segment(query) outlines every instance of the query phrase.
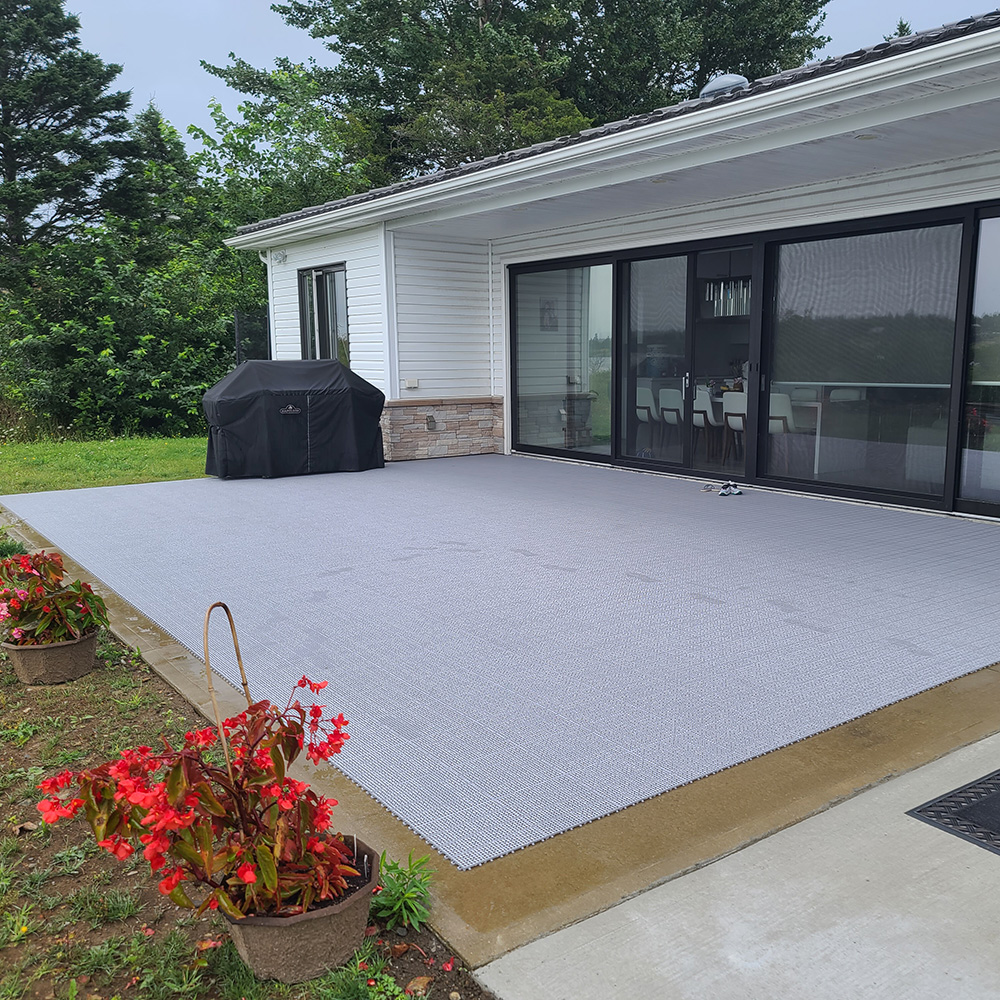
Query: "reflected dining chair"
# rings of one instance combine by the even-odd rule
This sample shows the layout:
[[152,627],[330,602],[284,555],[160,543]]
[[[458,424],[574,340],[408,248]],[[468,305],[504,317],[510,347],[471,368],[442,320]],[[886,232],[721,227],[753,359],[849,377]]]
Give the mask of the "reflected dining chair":
[[653,457],[660,449],[662,437],[662,424],[651,388],[639,385],[636,389],[636,415],[641,425],[645,425],[648,431],[649,439],[649,456],[643,456],[637,440],[636,445],[637,457]]
[[[710,457],[718,430],[723,427],[723,421],[716,417],[713,402],[708,388],[704,386],[697,386],[692,414],[692,426],[700,432],[704,432],[706,461]],[[697,439],[694,444],[694,450],[697,451]]]
[[724,429],[723,434],[724,443],[722,460],[724,465],[728,459],[730,451],[734,451],[734,458],[739,458],[746,428],[747,396],[745,392],[737,391],[728,391],[722,395]]
[[787,476],[789,470],[789,435],[796,433],[796,427],[793,415],[791,399],[787,393],[771,393],[769,405],[769,440],[773,441],[776,435],[780,435],[784,462],[784,471]]
[[659,416],[664,437],[663,442],[665,446],[668,440],[680,432],[683,422],[683,395],[680,389],[666,388],[661,388],[658,395],[659,409]]

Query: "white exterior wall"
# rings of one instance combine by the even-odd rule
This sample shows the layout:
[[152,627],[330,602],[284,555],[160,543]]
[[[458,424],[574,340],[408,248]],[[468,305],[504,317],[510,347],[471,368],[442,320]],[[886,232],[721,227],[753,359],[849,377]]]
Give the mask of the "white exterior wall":
[[352,370],[389,394],[388,366],[386,362],[386,283],[383,256],[383,226],[379,224],[350,232],[282,246],[287,260],[279,264],[272,259],[270,263],[272,355],[276,360],[293,360],[301,358],[301,347],[298,290],[298,273],[301,269],[342,263],[346,265],[348,329]]
[[[489,270],[489,250],[487,242],[398,232],[391,235],[394,261],[394,289],[399,398],[407,399],[492,396]],[[417,389],[405,389],[407,379],[420,381]]]

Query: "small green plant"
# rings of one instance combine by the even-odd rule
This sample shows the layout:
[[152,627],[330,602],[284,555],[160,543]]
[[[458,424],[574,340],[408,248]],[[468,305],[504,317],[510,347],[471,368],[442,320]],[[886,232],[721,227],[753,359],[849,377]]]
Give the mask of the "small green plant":
[[51,868],[36,869],[28,873],[20,880],[19,887],[22,894],[30,899],[34,899],[40,901],[43,895],[42,888],[49,880],[53,873]]
[[89,840],[77,845],[72,845],[54,855],[52,860],[59,869],[59,874],[73,875],[80,872],[87,858],[97,853],[99,849]]
[[418,930],[429,917],[429,887],[434,870],[427,867],[429,856],[425,856],[414,861],[410,853],[406,867],[394,860],[388,860],[384,851],[380,859],[380,886],[372,900],[371,913],[374,918],[384,922],[387,929],[392,929],[398,925]]
[[0,862],[0,900],[10,891],[14,881],[16,870],[19,862],[6,859]]
[[96,945],[73,948],[68,956],[70,960],[69,971],[73,977],[81,975],[92,976],[98,974],[111,976],[120,969],[127,967],[127,962],[122,953],[124,941],[122,937],[112,937]]
[[87,920],[93,929],[105,924],[123,920],[136,914],[141,908],[137,895],[120,889],[103,890],[95,886],[91,886],[79,890],[67,899],[73,919],[78,920]]
[[35,932],[41,926],[41,922],[33,915],[34,905],[29,903],[21,907],[0,913],[0,948],[20,940]]
[[0,862],[17,854],[21,853],[22,848],[17,838],[12,836],[5,836],[0,839]]
[[12,726],[0,730],[0,741],[13,743],[16,747],[22,747],[38,732],[40,727],[36,724],[31,723],[26,720],[20,720]]
[[0,527],[0,559],[5,559],[17,555],[25,555],[29,552],[21,543],[10,537],[5,528]]
[[0,559],[4,559],[17,555],[27,554],[27,550],[19,543],[8,537],[0,537]]
[[14,970],[3,975],[0,979],[0,1000],[21,1000],[27,989],[28,984],[21,972]]

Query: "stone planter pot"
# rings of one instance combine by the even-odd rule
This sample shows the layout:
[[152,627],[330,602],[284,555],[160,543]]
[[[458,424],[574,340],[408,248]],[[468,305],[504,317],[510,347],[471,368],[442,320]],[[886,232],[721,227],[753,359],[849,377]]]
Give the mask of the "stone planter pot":
[[95,661],[98,633],[95,631],[78,639],[38,645],[16,645],[4,642],[0,646],[12,661],[16,676],[23,684],[58,684],[77,679],[92,671]]
[[273,979],[288,984],[295,984],[317,977],[349,960],[362,942],[367,924],[372,891],[377,882],[380,855],[358,840],[354,867],[364,872],[364,857],[368,858],[370,877],[367,883],[355,892],[331,905],[288,917],[269,917],[249,916],[237,921],[224,914],[229,925],[230,935],[241,958],[258,979]]

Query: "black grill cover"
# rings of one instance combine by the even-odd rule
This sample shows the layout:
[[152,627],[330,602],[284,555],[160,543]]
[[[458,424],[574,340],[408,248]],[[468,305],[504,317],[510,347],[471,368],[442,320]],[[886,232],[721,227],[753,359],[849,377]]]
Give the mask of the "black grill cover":
[[357,471],[385,467],[379,421],[385,398],[382,392],[335,360],[286,361],[246,361],[205,393],[202,403],[209,426],[206,474],[222,477],[273,477],[345,471]]

